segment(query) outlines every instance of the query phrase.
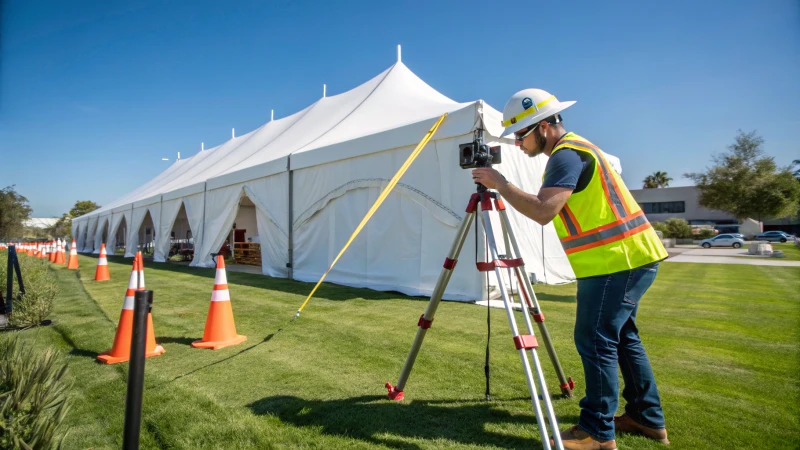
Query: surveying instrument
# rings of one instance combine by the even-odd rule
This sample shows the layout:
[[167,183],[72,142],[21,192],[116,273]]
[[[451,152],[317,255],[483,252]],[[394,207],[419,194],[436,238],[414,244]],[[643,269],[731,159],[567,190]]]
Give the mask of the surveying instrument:
[[[404,399],[404,388],[427,331],[431,327],[434,316],[453,271],[470,228],[479,209],[491,262],[475,262],[479,272],[495,272],[512,334],[515,347],[519,352],[544,448],[550,450],[551,446],[540,402],[540,395],[552,430],[552,435],[556,449],[563,450],[563,444],[537,351],[539,345],[533,329],[531,318],[537,323],[540,334],[559,379],[562,395],[572,398],[573,380],[565,376],[549,335],[541,310],[529,279],[526,274],[522,257],[502,200],[496,191],[489,190],[477,182],[477,192],[472,194],[468,203],[465,216],[449,251],[425,312],[419,319],[417,333],[396,385],[386,384],[389,398],[399,401]],[[483,129],[476,129],[473,142],[459,145],[459,162],[462,168],[491,167],[492,163],[500,163],[500,146],[491,148],[483,143]],[[502,277],[502,268],[513,269],[518,281],[520,298],[527,334],[519,334],[512,303]],[[498,252],[490,214],[494,209],[498,212],[507,255],[501,258]],[[528,359],[529,354],[533,362],[534,375]],[[488,365],[487,361],[487,399],[488,395]],[[535,386],[538,381],[539,393]]]

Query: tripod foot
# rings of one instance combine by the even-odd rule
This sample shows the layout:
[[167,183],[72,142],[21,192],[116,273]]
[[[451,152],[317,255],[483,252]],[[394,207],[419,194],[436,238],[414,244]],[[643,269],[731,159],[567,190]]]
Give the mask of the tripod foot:
[[388,390],[388,397],[393,400],[397,401],[401,401],[404,400],[404,393],[402,390],[398,390],[388,382],[384,385]]
[[572,398],[573,396],[573,392],[575,384],[574,383],[573,379],[569,376],[568,381],[568,382],[560,386],[563,395],[568,398]]

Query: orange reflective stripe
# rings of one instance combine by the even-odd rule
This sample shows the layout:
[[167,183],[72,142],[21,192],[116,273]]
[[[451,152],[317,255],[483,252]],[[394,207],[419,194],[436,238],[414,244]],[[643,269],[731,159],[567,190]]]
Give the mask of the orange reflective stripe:
[[644,215],[644,212],[640,210],[636,213],[632,215],[616,221],[610,223],[584,232],[574,236],[566,237],[560,240],[563,243],[569,242],[576,239],[581,238],[608,230],[628,222],[633,221]]
[[566,215],[572,222],[575,226],[576,228],[577,234],[581,234],[582,232],[580,225],[575,216],[567,204],[565,204],[563,210],[566,214]]
[[600,167],[601,175],[600,173],[601,184],[604,190],[608,202],[612,209],[616,218],[620,219],[630,215],[630,209],[627,205],[605,159],[601,154],[599,148],[588,142],[573,140],[564,140],[557,145],[565,144],[569,146],[575,147],[592,153]]
[[647,222],[634,228],[601,240],[586,244],[581,246],[568,249],[564,249],[566,254],[570,254],[604,245],[618,241],[643,231],[651,227],[651,223]]

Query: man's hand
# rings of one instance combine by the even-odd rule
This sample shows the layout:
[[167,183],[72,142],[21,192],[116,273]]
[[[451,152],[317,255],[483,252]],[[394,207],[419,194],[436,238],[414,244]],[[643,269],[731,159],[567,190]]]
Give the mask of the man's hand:
[[475,182],[483,185],[488,189],[493,189],[498,190],[509,182],[496,170],[492,168],[477,168],[472,170],[472,177]]

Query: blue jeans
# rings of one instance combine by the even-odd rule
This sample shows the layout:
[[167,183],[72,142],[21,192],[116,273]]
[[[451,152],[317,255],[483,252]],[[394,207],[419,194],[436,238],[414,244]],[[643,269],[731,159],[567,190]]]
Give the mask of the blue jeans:
[[591,435],[601,440],[615,439],[615,431],[613,419],[618,407],[618,377],[617,366],[619,366],[624,382],[622,395],[626,402],[625,411],[635,421],[646,426],[659,429],[666,427],[658,391],[650,363],[640,339],[635,321],[640,299],[653,282],[658,270],[658,262],[629,271],[578,280],[576,323],[574,333],[575,344],[582,359],[585,377],[585,396],[580,402],[581,410],[578,426]]

